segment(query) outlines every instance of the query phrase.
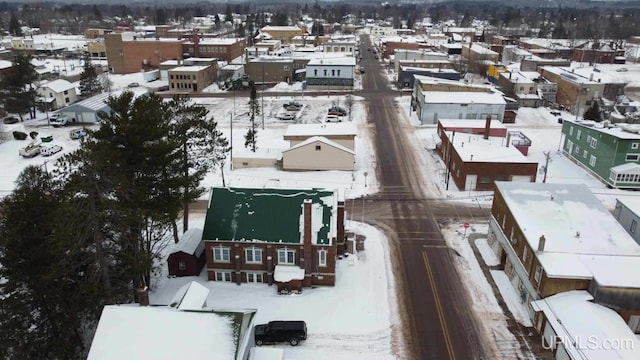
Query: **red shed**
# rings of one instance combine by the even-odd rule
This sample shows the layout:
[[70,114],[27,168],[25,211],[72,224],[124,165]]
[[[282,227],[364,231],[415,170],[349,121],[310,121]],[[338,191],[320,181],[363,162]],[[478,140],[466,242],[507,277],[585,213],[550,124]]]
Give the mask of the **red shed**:
[[167,260],[168,267],[170,276],[198,276],[206,261],[204,251],[204,243],[202,240],[202,229],[192,228],[185,232],[179,242],[173,246]]

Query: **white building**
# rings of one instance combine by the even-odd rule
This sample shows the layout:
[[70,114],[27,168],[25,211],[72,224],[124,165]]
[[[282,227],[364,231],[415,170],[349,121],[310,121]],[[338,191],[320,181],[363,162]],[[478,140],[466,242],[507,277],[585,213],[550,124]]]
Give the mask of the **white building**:
[[353,88],[354,83],[356,60],[354,57],[342,57],[338,58],[315,58],[309,61],[306,66],[306,88],[322,90],[326,89],[341,90],[348,90]]
[[355,53],[356,47],[357,45],[355,40],[349,41],[351,40],[335,40],[331,39],[323,44],[322,45],[324,52],[332,52],[351,53],[351,54]]
[[43,84],[36,90],[42,102],[46,103],[49,111],[56,110],[74,103],[77,101],[77,94],[75,85],[72,84],[66,80],[60,79],[48,82]]
[[394,71],[398,74],[401,61],[415,60],[426,61],[433,61],[448,62],[448,55],[442,52],[436,52],[428,50],[418,50],[396,49],[393,56],[394,64]]
[[422,124],[437,124],[439,119],[484,119],[488,116],[499,121],[503,121],[506,102],[501,94],[494,92],[470,92],[428,91],[424,91],[418,99],[417,109],[419,118]]

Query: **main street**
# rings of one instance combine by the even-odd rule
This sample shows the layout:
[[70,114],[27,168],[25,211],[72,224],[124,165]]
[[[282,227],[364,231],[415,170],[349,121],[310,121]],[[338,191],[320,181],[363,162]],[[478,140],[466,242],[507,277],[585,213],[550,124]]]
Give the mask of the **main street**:
[[455,252],[446,245],[438,225],[438,219],[444,218],[457,220],[486,219],[486,211],[475,207],[453,204],[443,199],[437,199],[429,192],[430,183],[437,180],[424,177],[431,171],[423,171],[415,153],[417,147],[412,145],[412,126],[398,114],[398,110],[392,99],[400,94],[390,89],[374,52],[367,36],[362,36],[361,41],[361,64],[365,69],[363,76],[363,89],[360,93],[368,104],[368,125],[371,129],[377,162],[377,175],[381,190],[378,194],[350,202],[349,210],[354,214],[362,214],[363,220],[381,228],[389,239],[394,272],[398,286],[401,318],[404,326],[399,339],[407,349],[407,356],[414,359],[489,359],[493,357],[472,308],[472,301],[462,282],[453,262]]

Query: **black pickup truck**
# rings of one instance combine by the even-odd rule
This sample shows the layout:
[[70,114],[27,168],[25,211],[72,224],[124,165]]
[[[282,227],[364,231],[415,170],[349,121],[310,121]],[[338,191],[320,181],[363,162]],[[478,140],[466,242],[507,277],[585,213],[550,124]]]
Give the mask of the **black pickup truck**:
[[307,329],[305,321],[272,321],[267,324],[256,325],[254,329],[254,338],[256,345],[260,346],[266,343],[288,342],[293,346],[298,345],[301,340],[306,340],[307,336]]

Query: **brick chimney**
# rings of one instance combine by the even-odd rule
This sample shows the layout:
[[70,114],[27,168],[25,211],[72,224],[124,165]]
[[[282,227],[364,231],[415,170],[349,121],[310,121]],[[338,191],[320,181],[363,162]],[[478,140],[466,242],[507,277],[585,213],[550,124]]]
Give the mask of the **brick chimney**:
[[489,115],[487,115],[485,123],[484,138],[484,139],[488,139],[489,137],[491,121],[491,116]]
[[303,230],[304,264],[305,274],[310,274],[313,268],[312,265],[312,199],[305,199],[303,205]]
[[199,56],[200,58],[199,45],[199,38],[198,34],[193,34],[192,37],[193,42],[194,46],[194,57],[198,58]]
[[337,216],[336,222],[337,226],[336,238],[337,251],[339,255],[345,252],[345,240],[346,242],[345,235],[344,225],[345,211],[345,201],[338,201]]
[[142,287],[136,290],[137,302],[138,302],[140,306],[149,306],[150,303],[149,298],[149,290],[147,286]]

